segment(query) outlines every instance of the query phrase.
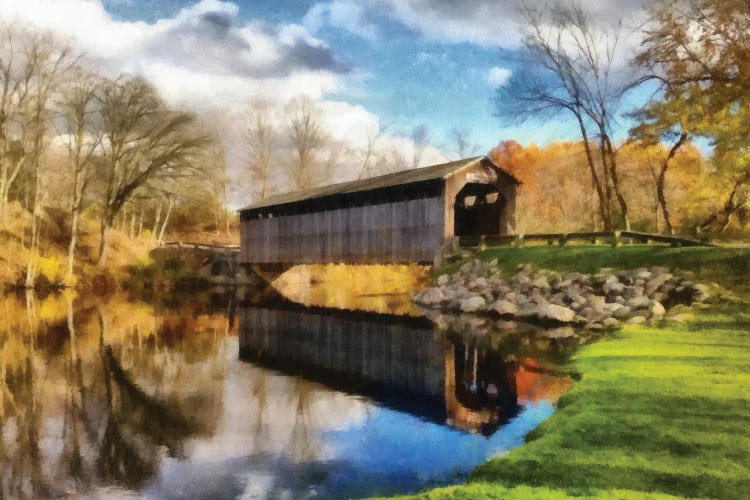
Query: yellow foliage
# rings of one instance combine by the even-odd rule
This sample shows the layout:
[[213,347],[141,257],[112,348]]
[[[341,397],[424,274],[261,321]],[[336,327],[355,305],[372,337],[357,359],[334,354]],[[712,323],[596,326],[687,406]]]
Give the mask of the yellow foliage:
[[66,297],[62,294],[52,294],[39,302],[37,317],[40,321],[47,323],[51,323],[64,320],[67,316],[67,302]]
[[53,284],[61,284],[65,281],[66,267],[66,262],[62,257],[54,256],[37,256],[35,264],[36,266],[37,276],[45,276],[49,282]]

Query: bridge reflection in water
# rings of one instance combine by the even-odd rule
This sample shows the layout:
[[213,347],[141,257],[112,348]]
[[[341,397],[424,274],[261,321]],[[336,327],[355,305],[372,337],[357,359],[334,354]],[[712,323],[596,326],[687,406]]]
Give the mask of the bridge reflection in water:
[[336,390],[366,397],[385,407],[414,415],[427,420],[488,436],[520,412],[517,377],[525,372],[522,363],[506,361],[497,349],[470,341],[460,336],[450,336],[438,331],[433,323],[424,317],[399,316],[319,307],[306,307],[290,302],[281,302],[271,306],[261,307],[254,306],[241,309],[240,334],[240,358],[261,366],[317,382]]

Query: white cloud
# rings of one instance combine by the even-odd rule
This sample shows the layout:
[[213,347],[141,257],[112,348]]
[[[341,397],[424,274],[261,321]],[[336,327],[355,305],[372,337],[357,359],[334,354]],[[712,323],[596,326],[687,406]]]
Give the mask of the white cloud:
[[[326,94],[351,91],[351,82],[363,78],[364,73],[342,64],[324,41],[316,37],[310,27],[316,24],[312,13],[301,24],[270,24],[259,20],[242,21],[237,3],[215,0],[202,0],[181,10],[175,16],[151,22],[115,20],[105,9],[100,0],[0,0],[0,19],[54,32],[68,40],[93,61],[97,70],[111,77],[123,72],[144,76],[154,84],[170,104],[195,111],[208,118],[224,135],[229,151],[230,171],[237,173],[244,160],[244,149],[238,129],[250,102],[265,101],[275,117],[277,135],[284,141],[287,125],[284,107],[293,98],[304,94],[317,103],[321,119],[335,144],[346,145],[350,157],[341,159],[337,181],[351,180],[358,174],[357,152],[366,146],[368,137],[380,134],[379,118],[362,107],[325,99]],[[345,1],[337,1],[319,14],[328,22],[363,26],[360,35],[367,37],[376,35],[367,27],[365,11]],[[387,151],[399,150],[407,158],[411,157],[412,140],[404,137],[383,135],[381,145]],[[444,161],[446,157],[437,148],[427,148],[422,165]]]
[[346,0],[336,0],[329,2],[322,2],[314,4],[308,11],[303,20],[303,24],[312,32],[316,32],[325,25],[329,25],[347,30],[366,39],[373,40],[377,39],[379,35],[379,31],[376,26],[368,17],[366,8],[360,3],[353,2]]
[[[379,33],[379,18],[388,17],[412,29],[424,38],[432,41],[452,43],[471,43],[488,47],[518,48],[521,44],[523,17],[521,13],[522,0],[466,0],[462,1],[448,0],[334,0],[314,4],[310,9],[307,18],[312,32],[327,23],[367,38]],[[581,4],[597,23],[611,23],[622,16],[626,21],[626,25],[636,26],[644,11],[644,0],[582,0]]]
[[17,21],[54,32],[73,41],[76,46],[90,57],[103,62],[103,69],[112,74],[122,71],[146,76],[158,86],[170,103],[190,107],[198,112],[259,96],[271,99],[287,99],[302,92],[316,98],[339,89],[348,71],[323,41],[316,39],[303,26],[291,24],[277,26],[259,22],[240,23],[238,5],[217,0],[203,0],[182,10],[172,18],[159,20],[153,23],[114,20],[97,0],[21,0],[0,3],[0,18]]
[[511,76],[512,72],[510,69],[499,67],[494,67],[489,70],[487,74],[486,79],[488,83],[494,86],[501,86],[505,84]]

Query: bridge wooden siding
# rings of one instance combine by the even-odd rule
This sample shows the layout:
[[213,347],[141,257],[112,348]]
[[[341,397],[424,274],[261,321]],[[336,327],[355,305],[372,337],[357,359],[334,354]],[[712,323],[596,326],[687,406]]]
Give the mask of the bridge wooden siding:
[[457,198],[466,186],[483,186],[496,193],[497,201],[492,204],[497,214],[496,228],[501,235],[511,231],[515,221],[515,193],[518,181],[484,156],[372,178],[275,196],[241,210],[241,247],[239,258],[240,263],[264,264],[361,263],[404,263],[413,262],[432,263],[445,240],[454,236],[454,218]]
[[319,212],[298,214],[269,219],[251,220],[243,222],[241,261],[270,263],[275,262],[313,263],[336,262],[420,262],[433,260],[435,248],[441,246],[444,220],[442,200],[436,197],[335,209]]

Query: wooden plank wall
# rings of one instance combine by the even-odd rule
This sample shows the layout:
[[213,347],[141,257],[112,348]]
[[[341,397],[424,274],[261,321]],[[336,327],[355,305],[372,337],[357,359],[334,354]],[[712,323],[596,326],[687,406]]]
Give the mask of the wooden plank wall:
[[242,221],[240,262],[255,263],[385,263],[432,262],[436,253],[443,241],[445,213],[442,197],[430,197],[397,202],[376,204],[345,208],[335,208],[326,211]]
[[245,307],[240,312],[240,353],[242,360],[267,359],[280,367],[287,366],[294,370],[302,367],[337,373],[350,382],[358,380],[379,384],[416,395],[445,400],[445,375],[446,347],[442,338],[435,336],[432,327],[418,328],[407,323],[383,322],[363,317],[350,317],[313,310],[292,311],[253,307]]

